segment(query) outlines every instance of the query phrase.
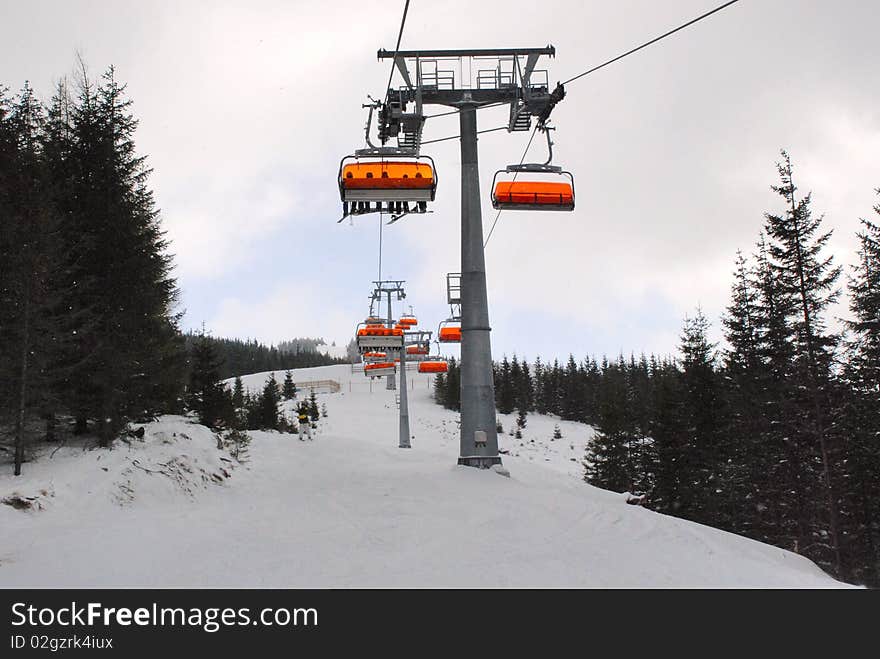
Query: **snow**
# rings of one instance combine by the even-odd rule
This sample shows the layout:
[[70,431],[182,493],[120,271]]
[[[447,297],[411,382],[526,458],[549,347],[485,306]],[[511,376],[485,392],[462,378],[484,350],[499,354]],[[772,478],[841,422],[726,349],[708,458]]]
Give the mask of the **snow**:
[[[591,487],[581,480],[583,450],[591,432],[588,426],[530,414],[522,441],[506,434],[514,425],[513,415],[502,417],[505,478],[494,471],[458,467],[457,415],[434,404],[430,397],[432,376],[408,372],[412,450],[398,449],[395,392],[386,391],[384,379],[371,381],[345,364],[294,371],[303,397],[305,383],[331,379],[339,383],[339,393],[316,393],[329,412],[311,442],[275,432],[251,432],[250,460],[241,466],[218,448],[214,434],[186,418],[169,416],[145,426],[144,438],[117,443],[113,450],[66,447],[26,464],[23,477],[0,474],[0,501],[14,493],[33,504],[27,511],[0,504],[0,586],[12,587],[843,587],[802,556],[727,533],[626,504],[625,496]],[[258,391],[268,374],[243,376],[245,387]],[[550,441],[557,423],[564,439]]]

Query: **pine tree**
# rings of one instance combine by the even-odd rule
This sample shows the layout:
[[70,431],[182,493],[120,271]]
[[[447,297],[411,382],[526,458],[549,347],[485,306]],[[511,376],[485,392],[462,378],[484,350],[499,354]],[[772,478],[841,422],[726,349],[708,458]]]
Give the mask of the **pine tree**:
[[460,371],[460,367],[456,359],[453,356],[448,363],[448,368],[445,380],[446,380],[445,394],[443,402],[444,407],[451,410],[460,411],[460,388],[461,384]]
[[0,234],[0,347],[0,401],[10,400],[9,410],[14,409],[15,446],[14,469],[16,475],[20,474],[32,417],[38,413],[46,422],[47,437],[53,431],[56,409],[60,406],[65,358],[72,336],[81,325],[81,315],[68,309],[64,301],[66,273],[70,265],[70,248],[76,248],[77,241],[64,245],[59,236],[61,218],[53,199],[54,188],[44,139],[46,119],[45,112],[29,85],[25,85],[15,102],[10,102],[0,88],[0,213],[2,228]]
[[521,431],[526,427],[527,423],[527,412],[524,407],[520,407],[517,411],[516,426]]
[[[866,390],[880,391],[880,225],[862,218],[861,222],[863,229],[858,235],[860,246],[858,253],[859,262],[848,282],[848,287],[850,294],[850,309],[855,319],[848,324],[853,336],[847,346],[850,357],[849,361],[859,385]],[[880,217],[880,203],[873,208]],[[876,192],[880,195],[880,189]]]
[[212,343],[203,338],[195,344],[193,353],[186,399],[188,407],[197,414],[200,423],[211,428],[232,426],[235,420],[233,398],[226,388],[220,381],[220,373],[221,363]]
[[[822,217],[812,218],[810,193],[798,200],[790,157],[783,150],[782,161],[777,166],[782,184],[771,188],[783,198],[787,208],[782,215],[766,213],[765,229],[770,241],[769,250],[780,298],[786,300],[795,339],[792,378],[797,387],[795,400],[796,412],[790,419],[797,438],[797,451],[803,456],[799,463],[802,491],[799,549],[806,545],[814,559],[840,573],[841,567],[838,509],[832,472],[833,456],[825,410],[829,408],[832,373],[830,366],[837,337],[825,330],[822,314],[836,300],[840,291],[835,287],[841,270],[833,265],[832,256],[823,257],[821,253],[831,236],[831,231],[820,233]],[[812,475],[814,457],[818,458],[820,466],[817,480]],[[816,481],[820,483],[819,492],[811,492]],[[824,503],[813,510],[815,500]]]
[[573,357],[570,353],[566,367],[562,375],[563,385],[560,389],[560,415],[563,419],[576,421],[584,419],[584,401],[585,397],[584,374]]
[[234,381],[232,399],[233,404],[236,409],[244,408],[245,399],[243,383],[240,376],[236,376]]
[[544,380],[544,366],[539,356],[536,358],[533,370],[534,374],[532,379],[533,383],[533,393],[531,409],[533,409],[540,414],[546,414],[545,398],[543,390]]
[[130,111],[130,106],[111,66],[97,88],[84,73],[77,99],[65,113],[63,100],[53,101],[52,126],[48,132],[49,149],[65,154],[66,163],[55,171],[71,180],[59,182],[60,204],[66,214],[61,238],[74,244],[80,238],[75,264],[67,279],[76,285],[67,302],[72,308],[87,310],[95,319],[89,331],[80,333],[70,362],[76,364],[68,381],[72,394],[72,407],[81,429],[89,417],[97,419],[100,442],[106,446],[130,417],[141,417],[175,404],[184,380],[177,316],[173,311],[178,293],[170,274],[172,265],[147,180],[150,172],[144,158],[135,154],[134,135],[137,124]]
[[257,409],[257,427],[264,429],[271,429],[278,430],[280,425],[280,414],[279,405],[281,401],[281,391],[273,372],[266,382],[259,398]]
[[291,400],[295,398],[297,394],[297,389],[292,377],[291,371],[287,370],[286,372],[282,390],[282,395],[284,400]]
[[515,395],[511,373],[511,365],[506,356],[504,356],[499,368],[495,387],[496,391],[497,408],[500,413],[505,414],[509,414],[513,412],[515,403],[514,398]]
[[[765,513],[775,507],[773,490],[775,486],[775,472],[784,458],[775,451],[772,428],[767,419],[767,401],[773,387],[761,350],[761,331],[760,288],[754,272],[741,252],[737,251],[736,265],[730,303],[722,320],[728,347],[724,352],[724,381],[722,394],[726,402],[722,432],[726,446],[727,461],[723,468],[726,493],[721,496],[729,529],[765,541],[771,540],[770,522],[764,519]],[[771,300],[776,293],[771,288],[768,293]]]
[[684,449],[683,459],[679,464],[679,491],[682,516],[705,523],[716,522],[717,510],[716,500],[722,486],[719,470],[724,461],[721,451],[719,432],[719,404],[718,383],[715,371],[715,345],[708,341],[709,322],[698,307],[697,314],[692,318],[686,318],[681,338],[682,368],[682,381],[686,395]]
[[722,321],[726,329],[725,337],[730,347],[725,353],[725,365],[727,370],[733,373],[742,373],[755,371],[760,360],[758,348],[758,331],[756,325],[756,309],[758,293],[750,278],[748,264],[742,252],[738,250],[736,259],[735,282],[733,286],[731,303]]
[[447,392],[447,377],[444,373],[439,373],[434,376],[433,389],[434,400],[438,404],[446,408]]
[[313,425],[317,424],[320,418],[320,410],[318,405],[315,391],[312,389],[310,393],[309,400],[309,416]]
[[510,364],[510,381],[509,383],[514,410],[518,409],[524,405],[522,398],[522,368],[515,352]]
[[651,405],[653,412],[649,436],[653,441],[652,446],[656,461],[653,476],[653,489],[649,496],[652,508],[657,511],[669,514],[678,514],[684,503],[683,499],[682,476],[687,470],[686,461],[687,447],[684,441],[687,427],[686,414],[686,393],[680,372],[673,361],[662,359],[655,367],[651,375],[652,383],[652,396]]
[[[603,364],[603,385],[600,392],[595,433],[588,445],[584,464],[585,468],[584,479],[595,486],[620,492],[632,490],[636,470],[632,460],[631,449],[631,420],[627,406],[626,376],[619,363],[611,365],[606,360]],[[557,424],[553,434],[561,433]]]
[[[854,320],[849,322],[851,336],[846,345],[847,364],[844,373],[847,389],[839,398],[835,412],[835,425],[843,439],[845,451],[837,466],[844,474],[841,496],[842,545],[848,577],[857,583],[880,586],[880,501],[876,495],[880,488],[880,353],[880,225],[861,219],[863,230],[858,235],[860,243],[858,262],[849,278],[850,307]],[[880,204],[874,209],[880,216]]]

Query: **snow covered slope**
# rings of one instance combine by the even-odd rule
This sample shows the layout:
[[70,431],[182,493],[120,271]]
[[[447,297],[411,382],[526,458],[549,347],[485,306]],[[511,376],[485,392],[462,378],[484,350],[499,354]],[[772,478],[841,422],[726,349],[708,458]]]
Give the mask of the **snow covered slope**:
[[[310,381],[335,380],[340,392],[317,394],[330,414],[312,442],[276,433],[252,432],[251,460],[243,466],[230,462],[209,431],[178,416],[147,425],[144,440],[118,444],[114,451],[62,449],[53,458],[27,464],[24,478],[0,475],[0,500],[14,493],[33,505],[28,511],[0,504],[0,586],[199,587],[533,586],[560,587],[842,587],[803,557],[734,535],[627,505],[621,495],[590,487],[580,480],[580,461],[590,430],[581,424],[558,422],[564,439],[551,441],[555,419],[530,416],[522,441],[506,434],[514,419],[505,419],[501,443],[511,478],[457,465],[457,417],[430,401],[430,377],[410,373],[412,450],[397,449],[397,413],[393,392],[342,365],[298,370],[293,374],[302,391]],[[266,379],[266,373],[243,377],[245,386],[257,391]]]

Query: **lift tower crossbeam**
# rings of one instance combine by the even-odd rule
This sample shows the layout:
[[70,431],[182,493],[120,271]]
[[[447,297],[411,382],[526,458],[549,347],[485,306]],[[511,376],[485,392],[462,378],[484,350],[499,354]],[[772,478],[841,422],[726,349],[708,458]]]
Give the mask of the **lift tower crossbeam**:
[[[461,419],[459,464],[484,468],[501,463],[497,438],[494,389],[480,195],[477,135],[477,109],[484,105],[510,104],[509,131],[530,131],[532,117],[537,117],[540,126],[546,121],[553,108],[565,95],[560,84],[551,93],[546,71],[538,71],[535,66],[541,56],[555,57],[555,48],[549,46],[542,48],[378,51],[379,60],[392,59],[406,84],[402,88],[388,88],[386,99],[403,113],[408,103],[414,103],[418,114],[424,105],[443,105],[459,109],[461,162],[461,281],[460,290],[462,339],[461,346]],[[396,118],[385,113],[385,121],[393,122],[379,127],[381,135],[394,134]]]

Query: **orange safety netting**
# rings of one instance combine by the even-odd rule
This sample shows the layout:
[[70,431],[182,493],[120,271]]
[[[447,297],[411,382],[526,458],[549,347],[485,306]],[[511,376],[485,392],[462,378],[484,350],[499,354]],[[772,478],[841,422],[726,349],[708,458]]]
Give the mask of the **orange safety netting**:
[[495,189],[495,197],[498,202],[513,204],[536,204],[559,205],[569,205],[573,203],[573,189],[569,183],[516,181],[503,181],[497,183]]
[[343,187],[347,189],[431,189],[434,184],[434,177],[433,170],[430,165],[423,163],[393,162],[368,162],[349,164],[344,166],[342,174]]

